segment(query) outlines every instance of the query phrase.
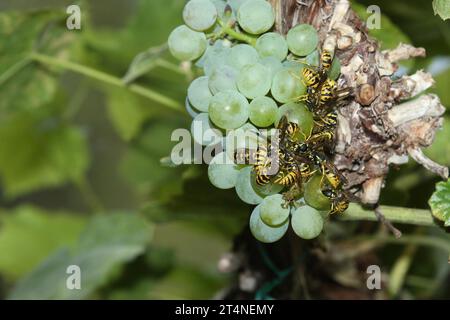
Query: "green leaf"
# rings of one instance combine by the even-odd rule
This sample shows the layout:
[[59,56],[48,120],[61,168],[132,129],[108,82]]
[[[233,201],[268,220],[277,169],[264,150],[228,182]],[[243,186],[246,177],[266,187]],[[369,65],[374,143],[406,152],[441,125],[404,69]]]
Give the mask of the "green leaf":
[[450,145],[449,141],[450,133],[450,118],[445,116],[442,129],[436,132],[435,140],[432,145],[424,150],[426,155],[430,158],[441,163],[445,165],[450,166]]
[[435,191],[429,200],[429,204],[431,208],[434,217],[444,222],[444,226],[450,226],[450,179],[445,182],[440,182],[436,184],[436,189]]
[[1,225],[0,234],[0,252],[6,253],[0,256],[0,271],[2,275],[11,280],[14,280],[29,272],[49,254],[62,245],[66,245],[73,244],[81,231],[85,223],[85,218],[79,215],[70,214],[63,211],[51,212],[30,206],[22,206],[12,210],[0,210],[0,221]]
[[140,131],[144,123],[156,113],[156,109],[151,106],[148,101],[124,89],[120,90],[115,89],[113,90],[108,90],[108,111],[109,117],[121,138],[128,141],[135,137]]
[[[81,234],[77,244],[72,250],[64,249],[57,251],[18,283],[10,295],[9,299],[81,299],[90,297],[96,290],[110,281],[125,263],[130,261],[143,253],[152,236],[152,228],[138,215],[131,213],[115,213],[106,215],[94,217]],[[66,286],[67,275],[66,270],[69,265],[77,265],[81,271],[81,290],[69,290]]]
[[57,89],[57,82],[51,70],[45,69],[31,62],[28,57],[33,50],[55,54],[61,54],[71,47],[66,44],[71,43],[72,35],[66,29],[62,32],[62,24],[53,24],[51,28],[45,28],[48,24],[59,20],[62,14],[46,11],[44,12],[25,13],[7,12],[0,13],[0,60],[0,115],[8,113],[12,111],[36,108],[51,101]]
[[78,129],[62,123],[53,112],[46,109],[40,109],[39,112],[25,112],[17,113],[0,122],[0,171],[0,177],[4,187],[6,196],[12,198],[41,188],[59,186],[68,181],[73,181],[84,175],[89,163],[89,156],[84,134]]
[[449,19],[450,17],[450,1],[448,0],[433,0],[433,4],[432,2],[434,13],[435,15],[439,15],[443,20]]
[[441,73],[440,73],[434,77],[435,83],[435,84],[432,90],[434,92],[438,95],[440,99],[442,104],[448,109],[450,109],[450,90],[448,90],[450,87],[450,68],[445,71]]
[[147,73],[157,66],[158,60],[167,50],[167,45],[162,46],[154,47],[147,50],[138,54],[133,60],[128,69],[127,72],[123,78],[123,81],[128,84],[132,82],[143,75]]

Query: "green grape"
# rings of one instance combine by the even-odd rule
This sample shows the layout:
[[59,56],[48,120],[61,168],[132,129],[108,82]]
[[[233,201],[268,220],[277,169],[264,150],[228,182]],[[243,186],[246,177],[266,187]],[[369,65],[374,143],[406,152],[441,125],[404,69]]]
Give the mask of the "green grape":
[[224,152],[223,152],[216,155],[211,161],[208,167],[208,176],[211,183],[216,187],[220,189],[228,189],[233,188],[236,184],[237,179],[239,172],[238,166],[234,164],[233,160]]
[[307,56],[305,60],[308,65],[318,67],[319,65],[319,59],[320,61],[319,52],[316,50],[315,50]]
[[341,65],[339,60],[336,56],[333,60],[331,67],[331,68],[329,71],[329,78],[333,80],[339,79],[337,78],[339,77],[341,70]]
[[270,183],[264,185],[260,185],[256,183],[255,175],[253,171],[252,175],[252,179],[251,180],[253,189],[257,192],[256,193],[263,197],[263,198],[267,196],[276,194],[280,192],[284,187],[283,186],[278,184]]
[[268,68],[270,72],[271,78],[273,78],[276,73],[282,69],[283,69],[283,65],[282,64],[276,57],[270,56],[261,59],[260,63]]
[[255,47],[259,54],[261,58],[272,56],[276,57],[279,61],[283,61],[286,57],[288,52],[288,47],[286,41],[284,37],[278,33],[270,32],[272,33],[267,33],[260,36],[257,41]]
[[237,179],[235,187],[236,192],[239,198],[244,202],[248,204],[256,205],[262,202],[263,198],[253,189],[251,181],[252,177],[252,170],[253,170],[251,166],[246,166],[240,170]]
[[288,31],[287,37],[287,43],[290,51],[296,55],[301,56],[306,56],[311,53],[315,50],[318,44],[319,37],[317,32],[312,25],[305,24],[300,24]]
[[230,53],[231,47],[231,43],[227,40],[218,40],[212,45],[208,46],[205,53],[202,58],[198,61],[196,65],[204,69],[205,75],[210,76],[214,70],[218,67],[222,66],[227,59]]
[[194,141],[199,144],[204,146],[218,143],[222,141],[223,139],[222,133],[216,128],[213,125],[209,120],[209,116],[208,113],[199,113],[193,120],[191,124],[191,131]]
[[225,138],[225,145],[226,151],[229,157],[233,158],[235,150],[240,149],[247,149],[256,150],[258,146],[259,137],[258,136],[258,129],[249,123],[245,123],[244,125],[234,130],[230,130],[227,134]]
[[186,110],[191,117],[194,118],[201,113],[194,108],[193,108],[189,101],[189,100],[186,96],[185,102],[185,106]]
[[196,79],[191,83],[188,89],[188,97],[189,101],[192,105],[194,107],[198,110],[203,112],[207,112],[209,107],[209,103],[212,96],[211,92],[210,92],[208,84],[208,80],[209,80],[207,76],[203,76]]
[[233,129],[238,128],[244,124],[248,120],[249,112],[248,110],[249,104],[247,100],[243,95],[236,91],[223,91],[225,92],[220,92],[211,98],[209,109],[209,115],[212,122],[220,128],[225,129]]
[[287,69],[284,69],[277,72],[273,78],[271,91],[272,95],[278,102],[285,103],[289,102],[294,101],[304,94],[306,92],[306,88],[300,79],[295,77],[295,73],[291,70]]
[[309,135],[313,128],[314,122],[313,115],[303,103],[288,103],[281,106],[277,111],[277,116],[275,124],[278,125],[279,121],[284,114],[289,122],[293,122],[298,124],[300,129],[295,138],[300,141],[304,141],[305,137],[309,136]]
[[303,68],[304,68],[304,64],[299,61],[285,60],[282,64],[283,67],[291,71],[295,75],[298,77],[297,80],[302,81],[300,77],[301,77],[301,73]]
[[277,241],[281,239],[287,231],[289,224],[288,220],[282,225],[278,227],[271,227],[267,225],[261,220],[260,215],[260,206],[256,206],[253,211],[250,217],[249,227],[252,234],[256,239],[264,243],[272,243]]
[[236,83],[237,71],[231,67],[226,65],[221,65],[214,69],[209,77],[209,88],[213,94],[229,90],[237,90]]
[[249,99],[253,99],[257,97],[265,96],[269,92],[271,85],[272,79],[270,75],[270,70],[261,64],[257,63],[248,65],[242,68],[237,78],[237,86],[240,92]]
[[290,211],[289,207],[283,207],[285,202],[281,194],[276,194],[265,197],[260,206],[260,217],[263,222],[267,225],[271,227],[277,227],[285,224],[289,216]]
[[294,209],[292,213],[291,224],[294,232],[300,237],[307,240],[315,238],[320,235],[323,229],[324,222],[322,217],[320,213],[315,209],[305,205],[301,207]]
[[200,32],[194,31],[189,29],[186,25],[182,25],[175,28],[169,36],[168,41],[168,46],[170,51],[173,56],[179,60],[184,61],[191,61],[196,59],[200,57],[206,50],[207,42],[205,34]]
[[229,53],[228,60],[228,64],[237,70],[240,70],[247,65],[255,63],[259,61],[259,56],[256,50],[252,46],[245,44],[239,44],[233,47],[232,47]]
[[307,204],[312,207],[318,210],[329,210],[331,205],[330,199],[325,196],[322,192],[321,182],[322,182],[322,174],[317,174],[312,177],[308,181],[305,186],[304,195],[304,199]]
[[214,25],[216,21],[217,17],[217,10],[215,5],[209,0],[190,0],[185,6],[183,12],[183,18],[186,25],[193,29],[197,31],[204,31],[208,29]]
[[261,34],[269,30],[273,25],[275,21],[275,16],[274,11],[270,3],[264,0],[248,0],[242,4],[239,8],[237,17],[239,24],[242,28],[242,29],[251,34]]
[[242,4],[248,0],[228,0],[227,3],[232,9],[235,12],[237,12]]
[[277,114],[278,107],[275,101],[269,97],[264,96],[253,99],[249,105],[249,118],[252,123],[259,127],[267,127],[271,125],[275,122]]

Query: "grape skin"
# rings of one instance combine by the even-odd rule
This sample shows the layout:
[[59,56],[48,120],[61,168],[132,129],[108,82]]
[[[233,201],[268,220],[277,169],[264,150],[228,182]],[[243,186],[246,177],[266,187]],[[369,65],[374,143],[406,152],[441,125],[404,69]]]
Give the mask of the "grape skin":
[[221,152],[214,157],[211,161],[208,167],[208,177],[211,183],[216,187],[220,189],[229,189],[235,187],[239,171],[238,167],[234,164],[232,159],[224,152]]
[[269,30],[273,26],[275,19],[274,11],[270,3],[264,0],[248,0],[242,4],[239,8],[237,17],[240,26],[247,32],[251,34],[261,34]]
[[313,26],[306,24],[300,24],[289,30],[287,36],[287,40],[288,46],[290,51],[296,55],[301,56],[306,56],[314,51],[317,47],[319,39],[317,32]]
[[304,239],[309,240],[315,238],[320,235],[323,229],[324,221],[320,213],[315,209],[306,205],[301,207],[294,209],[292,213],[291,224],[294,232],[300,237]]
[[215,5],[211,1],[207,0],[190,0],[185,6],[183,12],[183,17],[185,24],[194,30],[199,31],[204,31],[208,29],[214,25],[216,21],[218,13]]
[[289,223],[287,221],[282,225],[278,227],[271,227],[267,225],[261,220],[260,215],[260,206],[254,207],[254,209],[250,217],[250,221],[249,226],[251,232],[256,239],[264,243],[272,243],[277,241],[281,239],[287,231]]
[[252,170],[253,170],[251,166],[246,166],[240,170],[237,180],[235,188],[237,194],[240,199],[245,203],[255,205],[261,203],[263,199],[257,192],[253,189],[251,181],[252,177]]
[[269,97],[263,96],[264,97],[259,97],[251,101],[249,108],[249,118],[252,123],[259,127],[267,127],[271,125],[275,122],[277,114],[278,107],[275,101]]
[[288,53],[288,46],[284,37],[277,33],[272,32],[270,33],[265,33],[259,37],[256,43],[256,49],[262,58],[270,56],[276,57],[279,61],[283,61],[286,57]]
[[220,92],[211,99],[209,107],[209,115],[212,122],[220,128],[225,129],[233,129],[238,128],[247,122],[249,114],[248,110],[249,104],[247,100],[243,95],[236,91],[226,91],[224,92]]
[[223,65],[216,67],[209,77],[209,83],[208,81],[209,88],[213,94],[229,90],[235,90],[237,89],[236,85],[237,71],[231,67],[226,65]]
[[248,65],[242,68],[237,78],[237,86],[240,92],[249,99],[253,99],[257,97],[265,96],[269,91],[271,87],[271,83],[270,70],[266,67],[261,64],[257,63]]
[[203,112],[207,112],[208,110],[210,99],[212,98],[212,94],[210,91],[208,84],[209,79],[207,76],[203,76],[196,79],[192,82],[188,88],[188,97],[190,104],[198,110]]
[[200,57],[206,50],[207,42],[205,34],[203,33],[192,30],[185,25],[181,25],[172,31],[168,39],[168,46],[171,53],[174,57],[181,61],[191,61],[196,59]]
[[256,50],[252,46],[245,44],[239,44],[232,47],[229,54],[227,63],[236,70],[240,70],[247,65],[255,63],[259,61],[259,56]]
[[262,221],[267,225],[271,227],[277,227],[283,225],[287,221],[290,212],[289,208],[283,208],[282,206],[284,203],[283,196],[280,194],[275,194],[264,198],[264,199],[260,206],[260,216]]
[[298,98],[306,92],[306,89],[304,85],[300,80],[295,77],[293,71],[288,69],[284,69],[277,72],[274,77],[272,83],[271,91],[272,95],[277,101],[281,103],[285,103],[293,101]]

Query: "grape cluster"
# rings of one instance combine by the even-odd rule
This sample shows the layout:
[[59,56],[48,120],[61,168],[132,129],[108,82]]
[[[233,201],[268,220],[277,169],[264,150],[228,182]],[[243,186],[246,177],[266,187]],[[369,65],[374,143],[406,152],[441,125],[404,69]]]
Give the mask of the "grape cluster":
[[[324,222],[332,207],[331,195],[323,192],[324,175],[316,174],[303,181],[304,189],[286,206],[286,201],[291,195],[286,186],[272,182],[262,185],[256,183],[254,165],[235,163],[236,150],[243,149],[257,150],[262,138],[271,136],[273,129],[279,128],[280,120],[286,118],[288,122],[295,124],[298,129],[293,139],[297,143],[306,142],[311,133],[318,132],[315,125],[317,116],[305,100],[312,92],[302,77],[303,68],[320,68],[319,38],[316,30],[311,25],[301,24],[294,27],[284,36],[272,31],[275,20],[274,10],[267,0],[189,0],[183,11],[184,24],[173,30],[168,39],[169,50],[174,57],[182,61],[192,61],[204,74],[191,82],[187,92],[186,109],[193,118],[191,130],[195,143],[205,146],[221,144],[223,152],[217,153],[209,164],[208,175],[212,184],[218,188],[225,189],[235,188],[238,197],[246,203],[256,206],[250,217],[250,229],[256,239],[267,243],[277,241],[285,234],[290,222],[295,233],[301,238],[312,239],[321,233]],[[340,72],[339,60],[335,59],[326,74],[327,79],[337,79]],[[307,159],[312,162],[318,172],[324,166],[320,163],[316,163],[309,152]]]

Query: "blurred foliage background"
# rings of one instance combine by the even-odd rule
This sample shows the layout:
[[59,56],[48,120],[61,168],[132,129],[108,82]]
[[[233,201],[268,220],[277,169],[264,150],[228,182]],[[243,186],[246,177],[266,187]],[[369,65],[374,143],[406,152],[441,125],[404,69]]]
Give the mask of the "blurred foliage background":
[[[0,0],[0,298],[135,299],[181,299],[210,298],[233,280],[233,276],[218,273],[216,265],[220,256],[231,249],[233,237],[246,225],[251,208],[240,202],[232,191],[219,190],[210,185],[203,166],[166,167],[160,159],[168,156],[173,145],[170,141],[171,132],[176,128],[189,127],[190,119],[182,108],[188,83],[196,71],[181,67],[163,50],[155,56],[154,63],[145,66],[137,84],[175,100],[174,109],[119,86],[53,65],[31,61],[27,58],[33,51],[64,61],[71,61],[121,80],[135,56],[152,48],[161,48],[171,30],[180,23],[184,0],[105,0],[77,1],[82,10],[82,31],[68,31],[65,26],[66,8],[75,1],[55,0]],[[379,4],[383,15],[382,29],[372,31],[386,49],[394,47],[401,41],[427,48],[427,57],[405,65],[403,70],[429,69],[437,80],[433,91],[437,93],[446,107],[450,107],[450,23],[435,16],[430,2],[417,0],[379,1],[361,0],[356,8],[364,16],[366,5]],[[441,228],[400,226],[404,233],[431,239],[430,246],[387,245],[378,250],[383,265],[382,270],[401,285],[390,292],[390,298],[450,298],[448,252],[450,238]],[[392,170],[381,198],[383,204],[416,208],[428,208],[427,202],[439,178],[411,162],[405,166]],[[447,112],[444,128],[426,153],[433,159],[450,166],[450,116]],[[65,289],[66,269],[69,264],[80,265],[82,272],[82,290]],[[332,222],[350,238],[358,222]]]

